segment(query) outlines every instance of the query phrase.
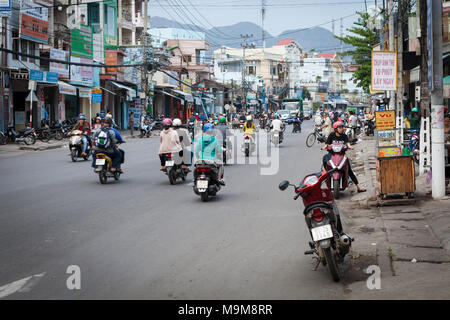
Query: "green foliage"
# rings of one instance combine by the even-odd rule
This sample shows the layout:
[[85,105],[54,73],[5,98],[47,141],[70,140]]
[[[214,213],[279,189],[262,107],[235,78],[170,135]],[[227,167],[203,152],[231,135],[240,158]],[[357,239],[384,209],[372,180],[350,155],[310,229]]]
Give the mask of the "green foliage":
[[357,80],[357,86],[362,88],[366,93],[370,93],[371,75],[371,52],[373,47],[377,42],[377,38],[375,32],[367,27],[367,23],[369,19],[369,14],[358,12],[359,17],[357,22],[354,22],[354,27],[347,29],[350,33],[350,34],[344,37],[335,36],[337,39],[342,40],[345,44],[352,45],[354,49],[342,53],[342,56],[352,56],[354,63],[361,66],[354,72],[352,79]]
[[314,111],[318,110],[320,106],[320,102],[314,102],[313,105],[313,109]]
[[311,95],[309,91],[306,87],[304,87],[302,93],[302,99],[305,100],[311,100]]

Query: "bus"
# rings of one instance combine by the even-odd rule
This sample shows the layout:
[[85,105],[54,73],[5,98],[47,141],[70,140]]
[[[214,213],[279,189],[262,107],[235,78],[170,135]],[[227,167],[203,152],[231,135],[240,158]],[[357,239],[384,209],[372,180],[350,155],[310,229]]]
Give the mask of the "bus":
[[303,99],[299,98],[293,98],[291,99],[283,99],[281,105],[280,109],[283,110],[289,110],[291,118],[292,117],[293,117],[298,113],[303,113]]

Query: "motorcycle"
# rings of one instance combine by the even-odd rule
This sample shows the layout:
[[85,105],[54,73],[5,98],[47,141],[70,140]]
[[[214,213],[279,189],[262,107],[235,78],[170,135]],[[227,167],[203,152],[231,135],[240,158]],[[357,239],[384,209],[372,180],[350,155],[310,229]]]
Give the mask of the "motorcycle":
[[151,134],[152,128],[151,124],[147,123],[140,128],[140,133],[139,138],[143,138],[145,135],[148,138]]
[[225,142],[222,143],[222,146],[224,149],[222,157],[223,157],[223,164],[226,165],[228,159],[232,159],[232,144],[230,139],[228,137]]
[[276,130],[277,131],[273,130],[272,132],[271,141],[276,147],[283,142],[283,136],[280,131]]
[[336,282],[340,281],[340,274],[338,264],[343,262],[346,254],[349,252],[353,238],[343,232],[338,208],[334,200],[333,195],[330,189],[322,185],[339,169],[335,168],[328,171],[324,171],[306,176],[299,187],[289,183],[289,181],[282,181],[279,185],[279,189],[283,191],[292,185],[295,189],[294,201],[302,197],[305,208],[303,212],[307,226],[313,241],[309,243],[311,250],[305,251],[305,255],[315,254],[316,261],[315,271],[321,263],[327,266],[333,280]]
[[349,176],[348,172],[349,162],[347,157],[345,154],[346,150],[348,149],[346,145],[342,144],[334,144],[326,148],[330,154],[331,158],[326,164],[326,170],[337,169],[333,173],[332,178],[327,183],[329,188],[331,188],[331,181],[332,185],[333,194],[335,199],[339,199],[340,191],[344,191],[348,186],[348,182]]
[[255,150],[256,147],[255,146],[254,138],[252,135],[248,134],[244,134],[244,139],[243,143],[241,147],[242,152],[246,153],[245,154],[245,157],[249,157]]
[[165,163],[166,169],[164,172],[168,177],[171,185],[174,185],[178,179],[185,181],[185,177],[189,174],[189,170],[183,169],[181,166],[181,162],[180,164],[176,164],[174,159],[172,157],[173,153],[167,153],[166,156],[166,161]]
[[162,119],[159,119],[159,118],[151,122],[151,131],[155,131],[154,130],[158,131],[162,131],[163,129]]
[[[117,182],[120,178],[121,172],[119,171],[112,172],[110,171],[112,167],[112,160],[110,156],[105,153],[96,153],[96,160],[95,164],[98,166],[101,166],[101,170],[98,172],[99,178],[101,184],[106,184],[108,178],[114,178]],[[123,156],[121,162],[123,163]]]
[[31,128],[26,129],[22,130],[19,130],[19,133],[17,134],[13,127],[8,127],[6,132],[6,136],[9,142],[23,142],[28,145],[32,145],[35,144],[37,137],[35,131],[35,129]]
[[366,135],[366,136],[373,135],[374,135],[375,125],[373,120],[371,119],[366,119],[364,123],[364,131]]
[[293,133],[299,132],[300,134],[301,132],[301,121],[299,119],[295,119],[293,122]]
[[222,188],[217,178],[218,169],[215,163],[205,160],[199,160],[195,163],[194,178],[194,183],[193,187],[194,193],[200,196],[203,202],[207,202],[211,196],[216,196],[217,192]]
[[69,148],[71,152],[70,154],[72,162],[76,162],[78,157],[79,158],[83,158],[86,162],[88,160],[91,154],[91,147],[89,143],[87,145],[86,152],[86,156],[82,157],[81,155],[83,151],[82,132],[79,130],[75,130],[72,134],[69,141]]

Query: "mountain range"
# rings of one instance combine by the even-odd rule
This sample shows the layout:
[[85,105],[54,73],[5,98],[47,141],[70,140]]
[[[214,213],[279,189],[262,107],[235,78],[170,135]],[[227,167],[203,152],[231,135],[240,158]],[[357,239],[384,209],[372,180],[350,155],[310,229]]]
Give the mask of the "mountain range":
[[[206,33],[206,40],[210,42],[212,50],[216,50],[222,46],[234,47],[238,48],[241,44],[241,34],[253,34],[253,37],[248,40],[248,44],[254,42],[258,48],[262,46],[262,28],[257,24],[250,22],[242,22],[228,26],[208,28],[191,24],[184,24],[161,17],[155,16],[151,18],[151,28],[179,28],[202,32]],[[334,37],[332,32],[322,27],[309,28],[289,30],[284,31],[280,35],[274,36],[265,31],[266,47],[270,47],[274,45],[282,39],[291,38],[296,40],[302,47],[304,51],[309,51],[313,48],[316,52],[329,53],[339,51],[340,45],[340,41]]]

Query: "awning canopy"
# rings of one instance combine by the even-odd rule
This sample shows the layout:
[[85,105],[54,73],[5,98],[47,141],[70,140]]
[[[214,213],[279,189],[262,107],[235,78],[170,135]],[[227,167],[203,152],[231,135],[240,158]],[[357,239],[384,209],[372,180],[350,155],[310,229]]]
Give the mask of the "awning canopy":
[[111,83],[120,89],[124,89],[127,90],[129,98],[131,98],[131,99],[136,97],[136,90],[135,90],[131,88],[116,82],[112,81],[111,82]]
[[186,101],[189,102],[194,102],[194,99],[192,95],[179,90],[173,89],[171,90],[176,93],[184,96]]
[[62,81],[58,81],[59,91],[60,94],[68,95],[72,95],[76,96],[77,94],[76,89],[77,89],[76,87],[66,83]]
[[162,90],[155,90],[155,92],[161,93],[172,97],[177,99],[182,100],[181,98],[171,94]]

